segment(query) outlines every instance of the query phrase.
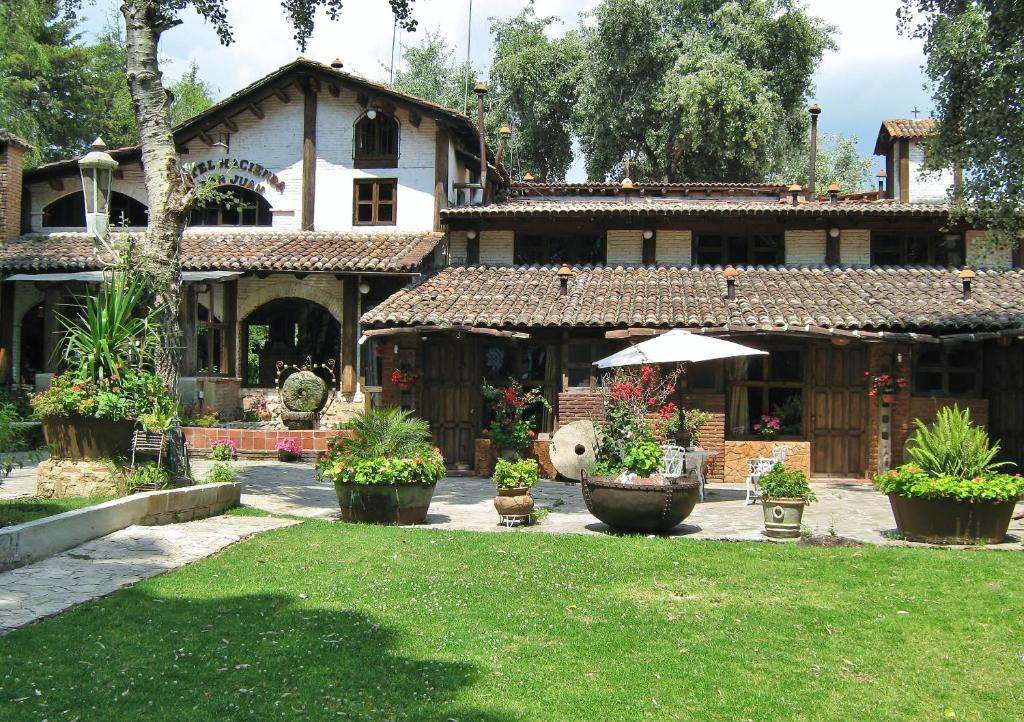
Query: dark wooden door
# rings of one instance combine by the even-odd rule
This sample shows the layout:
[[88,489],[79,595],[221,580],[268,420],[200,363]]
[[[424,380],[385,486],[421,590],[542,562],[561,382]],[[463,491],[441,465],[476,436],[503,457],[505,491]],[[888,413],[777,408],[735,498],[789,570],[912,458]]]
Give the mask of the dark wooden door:
[[1005,347],[990,343],[984,350],[984,394],[989,401],[989,430],[991,438],[999,441],[1001,448],[1000,460],[1015,462],[1018,473],[1024,466],[1024,346],[1017,343]]
[[811,441],[811,470],[813,476],[840,478],[863,477],[866,471],[868,444],[867,434],[869,405],[863,374],[867,366],[867,351],[863,344],[852,344],[841,349],[830,345],[816,345],[812,347],[810,396],[809,437]]
[[449,467],[473,464],[475,438],[479,429],[479,414],[481,401],[479,360],[476,345],[469,341],[457,341],[432,336],[423,345],[424,371],[422,402],[422,415],[430,424],[435,444],[439,447]]

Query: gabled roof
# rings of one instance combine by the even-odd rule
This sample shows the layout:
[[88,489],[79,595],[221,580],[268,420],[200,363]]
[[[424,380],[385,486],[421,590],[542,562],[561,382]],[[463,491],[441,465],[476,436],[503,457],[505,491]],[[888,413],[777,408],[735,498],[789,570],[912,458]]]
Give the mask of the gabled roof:
[[1024,325],[1024,271],[977,271],[971,300],[964,301],[958,270],[950,268],[752,267],[739,267],[734,301],[729,301],[721,267],[575,267],[563,297],[556,266],[486,267],[446,267],[416,285],[400,290],[362,317],[363,324],[380,327],[427,326],[447,327],[464,325],[494,328],[552,327],[649,328],[720,328],[731,326],[767,331],[817,329],[853,331],[940,332],[1018,328]]
[[[436,247],[443,237],[440,233],[375,233],[274,231],[267,230],[199,231],[186,230],[182,244],[182,267],[187,270],[287,271],[302,272],[318,271],[339,272],[353,271],[406,272],[415,270]],[[0,245],[0,272],[98,270],[92,237],[85,233],[27,234]]]
[[23,139],[11,132],[3,128],[0,128],[0,143],[13,145],[22,149],[23,150],[30,150],[33,146]]
[[[429,101],[397,91],[392,88],[305,58],[298,58],[223,99],[201,113],[176,126],[173,131],[177,143],[184,143],[220,123],[220,119],[249,111],[249,106],[261,102],[278,91],[293,85],[301,78],[314,78],[328,86],[345,87],[372,94],[373,98],[413,107],[447,124],[462,137],[475,139],[477,132],[475,123],[469,116]],[[25,179],[30,180],[56,172],[77,171],[78,157],[37,166],[25,172]],[[109,151],[116,160],[133,160],[141,157],[139,145]]]
[[882,122],[876,142],[874,155],[886,155],[892,140],[897,139],[919,139],[928,137],[936,134],[938,130],[938,120],[931,118],[904,118],[900,119],[887,119]]

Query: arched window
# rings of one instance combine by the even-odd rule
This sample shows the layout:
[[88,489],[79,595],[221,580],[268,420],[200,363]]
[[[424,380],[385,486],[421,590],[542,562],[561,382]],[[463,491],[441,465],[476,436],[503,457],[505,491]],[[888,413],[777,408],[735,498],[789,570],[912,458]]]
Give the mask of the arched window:
[[398,166],[399,125],[396,119],[378,110],[371,119],[369,112],[356,123],[354,146],[354,165],[358,168],[389,168]]
[[192,209],[190,217],[190,226],[272,226],[271,206],[260,194],[248,189],[229,186],[217,187],[218,192],[229,197]]
[[[82,227],[86,226],[85,219],[84,198],[82,192],[72,192],[51,203],[43,209],[42,227]],[[110,220],[111,228],[128,226],[139,227],[147,225],[148,219],[148,209],[146,205],[123,193],[113,191],[111,197]]]

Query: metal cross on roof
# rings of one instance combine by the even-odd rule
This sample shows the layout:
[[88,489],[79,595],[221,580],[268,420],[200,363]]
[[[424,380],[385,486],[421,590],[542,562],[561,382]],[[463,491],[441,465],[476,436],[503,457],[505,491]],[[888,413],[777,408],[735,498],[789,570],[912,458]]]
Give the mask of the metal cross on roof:
[[920,112],[922,112],[917,108],[916,104],[911,112],[916,120],[917,119]]

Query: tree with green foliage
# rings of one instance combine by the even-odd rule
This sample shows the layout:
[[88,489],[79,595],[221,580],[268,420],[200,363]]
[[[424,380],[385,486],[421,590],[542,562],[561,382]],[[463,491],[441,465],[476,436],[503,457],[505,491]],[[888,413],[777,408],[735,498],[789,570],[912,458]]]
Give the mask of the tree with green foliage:
[[[816,161],[816,192],[822,195],[831,183],[838,184],[842,194],[866,192],[872,190],[872,179],[873,159],[860,156],[856,137],[827,133],[819,136]],[[780,168],[769,176],[769,180],[787,185],[795,183],[805,187],[809,182],[809,138],[805,137],[783,160]]]
[[393,87],[398,91],[428,100],[442,106],[461,112],[465,111],[467,82],[471,91],[477,74],[469,63],[459,63],[454,60],[454,51],[439,29],[427,33],[420,44],[406,47],[402,54],[405,68],[395,73]]
[[924,40],[927,73],[933,84],[933,95],[939,127],[937,136],[929,140],[927,158],[932,169],[957,167],[963,171],[963,183],[954,200],[953,215],[969,223],[989,226],[993,243],[1004,248],[1016,245],[1024,232],[1024,66],[1024,3],[1001,0],[904,0],[897,16],[901,32]]
[[216,88],[199,78],[199,68],[196,62],[192,60],[187,71],[174,83],[170,87],[172,99],[171,110],[171,120],[174,125],[180,124],[199,114],[213,105]]
[[805,103],[812,88],[811,77],[825,51],[834,48],[834,28],[807,14],[797,0],[603,0],[593,13],[593,23],[583,27],[585,60],[575,124],[591,180],[620,175],[626,161],[632,161],[631,173],[641,180],[757,181],[766,177],[801,141],[806,129]]
[[578,31],[570,30],[560,37],[550,38],[547,30],[558,18],[536,17],[532,0],[521,13],[505,20],[492,20],[491,29],[494,46],[490,77],[490,110],[488,114],[488,134],[493,148],[498,141],[498,128],[507,123],[513,130],[505,163],[517,177],[528,172],[542,180],[563,180],[573,160],[573,141],[572,122],[583,77],[584,51]]

